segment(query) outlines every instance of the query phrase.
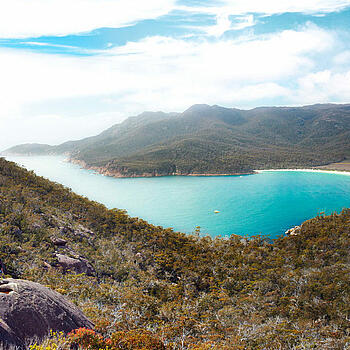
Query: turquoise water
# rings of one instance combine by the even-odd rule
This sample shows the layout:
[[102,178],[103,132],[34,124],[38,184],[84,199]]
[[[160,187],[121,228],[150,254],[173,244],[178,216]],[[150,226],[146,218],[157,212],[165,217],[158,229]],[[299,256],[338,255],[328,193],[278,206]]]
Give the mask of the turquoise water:
[[[207,233],[213,236],[234,234],[247,235],[263,234],[272,237],[282,234],[290,227],[297,225],[321,212],[331,213],[350,206],[350,176],[322,173],[296,172],[267,172],[254,175],[218,177],[195,177],[175,176],[152,178],[139,178],[117,179],[96,174],[92,171],[82,169],[78,166],[65,162],[62,157],[7,157],[42,176],[65,185],[77,193],[104,204],[110,208],[126,209],[130,215],[142,218],[153,224],[173,228],[179,231],[190,233],[199,225],[202,233]],[[219,214],[214,214],[214,210],[220,210]]]

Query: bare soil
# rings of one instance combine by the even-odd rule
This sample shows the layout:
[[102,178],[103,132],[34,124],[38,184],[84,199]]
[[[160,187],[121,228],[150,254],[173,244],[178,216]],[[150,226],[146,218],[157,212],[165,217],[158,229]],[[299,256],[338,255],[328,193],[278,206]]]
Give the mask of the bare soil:
[[350,171],[350,160],[348,160],[341,162],[337,163],[333,163],[326,165],[317,167],[315,167],[319,169],[330,170],[347,171]]

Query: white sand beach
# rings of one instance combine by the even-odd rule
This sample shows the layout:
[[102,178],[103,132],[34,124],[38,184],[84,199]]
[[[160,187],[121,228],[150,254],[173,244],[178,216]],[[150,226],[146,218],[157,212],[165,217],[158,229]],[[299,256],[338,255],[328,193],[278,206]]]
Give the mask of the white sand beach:
[[257,173],[270,172],[311,172],[328,174],[343,175],[350,176],[350,172],[348,171],[331,170],[313,169],[265,169],[261,170],[253,170]]

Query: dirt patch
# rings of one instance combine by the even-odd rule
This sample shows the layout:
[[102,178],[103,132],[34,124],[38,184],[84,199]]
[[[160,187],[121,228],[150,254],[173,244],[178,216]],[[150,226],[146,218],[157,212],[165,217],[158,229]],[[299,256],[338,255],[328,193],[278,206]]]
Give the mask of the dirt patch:
[[316,168],[320,169],[329,170],[346,171],[350,171],[350,160],[346,160],[348,161],[345,161],[337,163],[332,163],[327,165],[316,167]]

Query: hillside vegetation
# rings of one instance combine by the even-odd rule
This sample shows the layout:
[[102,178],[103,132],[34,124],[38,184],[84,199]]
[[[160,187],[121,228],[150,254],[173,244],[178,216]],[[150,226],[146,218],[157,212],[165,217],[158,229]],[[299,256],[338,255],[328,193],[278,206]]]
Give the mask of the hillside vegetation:
[[[257,237],[250,240],[237,236],[222,238],[199,237],[198,232],[192,236],[153,226],[138,218],[132,218],[118,209],[108,210],[102,205],[77,195],[60,185],[51,182],[0,158],[0,256],[2,268],[6,274],[16,278],[28,279],[49,286],[76,303],[95,324],[101,339],[110,337],[120,344],[114,349],[345,349],[350,345],[350,210],[325,217],[321,215],[304,223],[300,234],[271,241]],[[90,273],[78,273],[60,268],[56,254],[83,259],[91,264]],[[57,341],[63,341],[64,335],[53,335]],[[94,344],[82,348],[97,349]]]
[[329,104],[301,107],[268,107],[243,110],[204,105],[196,105],[181,113],[146,112],[116,125],[96,136],[77,141],[67,142],[58,146],[31,144],[16,146],[5,152],[14,154],[69,154],[72,160],[79,161],[86,167],[94,167],[108,175],[123,176],[186,174],[217,174],[250,173],[255,169],[317,166],[340,161],[350,157],[350,105],[336,105]]

